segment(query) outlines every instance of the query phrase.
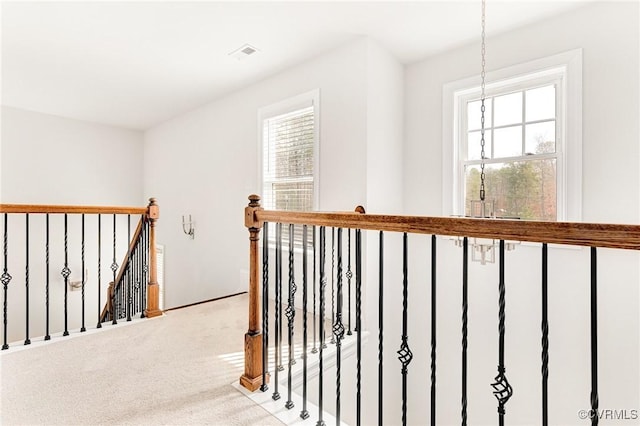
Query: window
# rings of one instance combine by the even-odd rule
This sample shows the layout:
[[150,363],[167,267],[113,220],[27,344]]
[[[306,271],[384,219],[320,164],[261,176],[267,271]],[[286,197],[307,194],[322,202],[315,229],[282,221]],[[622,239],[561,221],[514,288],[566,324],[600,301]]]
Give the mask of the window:
[[298,211],[311,211],[316,207],[317,193],[318,112],[317,107],[318,91],[313,91],[260,110],[260,123],[262,130],[261,146],[262,154],[262,189],[263,205],[264,209]]
[[[579,50],[488,74],[485,95],[485,140],[484,153],[486,198],[493,201],[496,217],[551,221],[560,220],[580,220],[581,192],[580,178],[581,172],[580,125],[581,105],[579,65],[581,56]],[[443,171],[443,182],[451,186],[442,192],[451,194],[450,200],[444,199],[446,214],[471,215],[471,200],[479,199],[481,156],[481,133],[480,88],[478,82],[468,80],[445,85],[444,96],[450,96],[448,103],[443,97],[443,106],[452,110],[453,114],[444,112],[443,145],[446,164],[452,164],[452,169]],[[447,121],[454,125],[447,130]]]

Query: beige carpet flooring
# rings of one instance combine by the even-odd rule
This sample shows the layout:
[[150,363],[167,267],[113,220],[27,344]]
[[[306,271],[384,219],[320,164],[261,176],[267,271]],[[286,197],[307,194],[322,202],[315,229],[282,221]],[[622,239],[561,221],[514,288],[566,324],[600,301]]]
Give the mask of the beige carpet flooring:
[[248,295],[234,297],[169,312],[164,316],[129,325],[107,326],[103,331],[74,338],[58,338],[56,342],[23,350],[4,352],[1,357],[1,425],[124,425],[128,424],[145,425],[279,425],[283,424],[231,386],[243,372],[243,335],[247,327]]

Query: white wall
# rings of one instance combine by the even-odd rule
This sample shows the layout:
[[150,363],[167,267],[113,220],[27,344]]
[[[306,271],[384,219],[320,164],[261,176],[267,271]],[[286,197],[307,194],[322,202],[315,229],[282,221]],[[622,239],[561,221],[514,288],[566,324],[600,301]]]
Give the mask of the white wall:
[[[258,109],[313,89],[320,89],[320,210],[351,210],[357,204],[366,204],[366,156],[367,120],[366,41],[359,41],[328,53],[149,130],[145,133],[145,193],[157,196],[161,209],[158,242],[166,245],[166,307],[178,306],[247,290],[248,250],[248,233],[244,227],[242,210],[247,203],[247,194],[259,193],[257,164],[258,152]],[[181,214],[191,214],[196,222],[195,239],[191,241],[181,230]]]
[[[3,106],[2,110],[0,203],[37,204],[141,206],[148,204],[142,197],[142,132],[134,131],[22,110]],[[25,215],[10,215],[8,220],[9,240],[8,270],[13,278],[9,285],[8,342],[25,338],[25,265]],[[45,335],[45,215],[32,214],[29,219],[30,265],[30,337]],[[50,333],[63,331],[64,281],[60,273],[64,265],[64,251],[63,216],[50,215]],[[93,214],[86,217],[85,266],[87,270],[85,319],[87,328],[95,326],[97,321],[97,219]],[[80,280],[82,274],[81,261],[81,225],[79,215],[71,215],[68,220],[68,262],[71,273],[70,280]],[[109,269],[112,259],[112,218],[102,217],[102,306],[111,274]],[[76,332],[81,323],[81,296],[79,291],[68,294],[69,329]],[[116,263],[121,263],[127,244],[126,217],[118,218]],[[138,220],[135,216],[132,220],[133,230]]]
[[[637,2],[604,2],[590,5],[547,21],[498,36],[491,35],[491,12],[488,8],[487,68],[493,70],[578,48],[583,48],[583,221],[636,224],[640,210],[637,175],[640,164],[638,116],[639,66],[639,11]],[[442,87],[445,83],[479,74],[479,44],[473,44],[406,67],[405,86],[404,208],[406,214],[440,215],[442,210],[442,129]],[[588,250],[552,248],[550,252],[550,421],[555,424],[578,424],[577,410],[589,408],[589,343]],[[615,257],[608,251],[602,251],[599,265],[600,408],[635,408],[640,395],[637,379],[639,354],[638,333],[638,253],[619,253]],[[507,254],[507,372],[515,393],[507,405],[509,424],[540,424],[540,330],[540,248],[524,245]],[[469,423],[474,424],[493,424],[495,420],[495,401],[488,387],[494,376],[497,359],[497,274],[495,266],[478,267],[475,263],[470,271],[469,387]],[[460,251],[445,240],[439,240],[438,323],[438,387],[438,425],[459,423],[460,401]],[[427,383],[428,336],[425,332],[412,339],[416,345],[412,383]],[[410,274],[427,284],[429,275],[426,239],[414,238]],[[422,423],[424,396],[414,394],[410,400],[411,424]],[[417,305],[429,302],[428,286],[415,283],[410,292]],[[428,312],[413,313],[414,324],[429,324]],[[388,315],[400,315],[397,304]]]

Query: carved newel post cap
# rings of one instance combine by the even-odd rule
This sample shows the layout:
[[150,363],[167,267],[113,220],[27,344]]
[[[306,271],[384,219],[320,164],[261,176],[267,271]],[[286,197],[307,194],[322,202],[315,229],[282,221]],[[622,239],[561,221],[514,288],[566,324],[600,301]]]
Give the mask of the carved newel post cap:
[[363,206],[359,205],[357,207],[356,205],[355,212],[362,214],[363,214],[367,213],[365,212],[365,208]]
[[157,205],[156,200],[157,202],[156,198],[152,197],[150,198],[149,199],[149,205]]
[[250,202],[249,205],[249,207],[260,207],[260,196],[255,194],[251,194],[248,198]]

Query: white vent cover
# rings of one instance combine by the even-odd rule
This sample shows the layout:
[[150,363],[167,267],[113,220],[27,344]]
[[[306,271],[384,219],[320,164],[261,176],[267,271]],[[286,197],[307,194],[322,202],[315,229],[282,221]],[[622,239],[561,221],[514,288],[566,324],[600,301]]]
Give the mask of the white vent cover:
[[255,53],[259,51],[256,47],[246,44],[228,54],[231,55],[229,56],[236,58],[238,60],[242,60]]

